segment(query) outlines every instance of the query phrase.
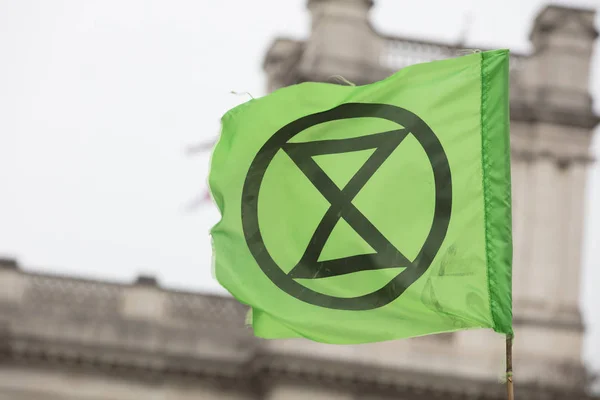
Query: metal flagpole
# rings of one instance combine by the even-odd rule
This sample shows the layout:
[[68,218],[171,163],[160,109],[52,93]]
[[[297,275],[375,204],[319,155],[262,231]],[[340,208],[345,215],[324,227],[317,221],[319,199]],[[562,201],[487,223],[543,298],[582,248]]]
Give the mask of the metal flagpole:
[[508,400],[514,400],[513,372],[512,367],[512,355],[513,335],[511,334],[506,336],[506,374],[507,390]]

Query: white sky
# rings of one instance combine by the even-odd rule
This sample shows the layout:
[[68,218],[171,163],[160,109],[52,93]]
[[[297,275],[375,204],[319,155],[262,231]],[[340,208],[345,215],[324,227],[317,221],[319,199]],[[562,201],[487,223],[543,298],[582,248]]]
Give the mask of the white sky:
[[[185,146],[217,135],[221,114],[247,98],[230,94],[230,90],[251,92],[255,97],[264,94],[263,56],[274,36],[306,37],[310,18],[305,10],[305,0],[230,0],[208,1],[186,0],[52,0],[0,0],[0,255],[17,257],[26,269],[128,282],[140,273],[154,274],[167,287],[220,291],[210,272],[211,251],[208,230],[218,219],[217,211],[209,206],[190,214],[185,211],[187,204],[202,190],[207,176],[208,156],[186,157]],[[472,18],[467,37],[468,47],[506,47],[521,51],[529,49],[527,39],[533,17],[544,2],[540,0],[477,1],[473,0],[421,0],[417,2],[379,0],[372,14],[376,28],[386,33],[454,42],[461,34],[467,12]],[[600,369],[600,313],[595,305],[600,299],[594,288],[600,281],[600,257],[592,251],[592,243],[600,242],[600,208],[591,206],[600,204],[600,169],[595,167],[590,177],[582,299],[583,311],[589,327],[585,358]],[[597,99],[596,110],[600,111],[600,55],[590,87]],[[561,1],[560,3],[600,8],[600,0]],[[600,138],[596,138],[594,153],[600,158]]]

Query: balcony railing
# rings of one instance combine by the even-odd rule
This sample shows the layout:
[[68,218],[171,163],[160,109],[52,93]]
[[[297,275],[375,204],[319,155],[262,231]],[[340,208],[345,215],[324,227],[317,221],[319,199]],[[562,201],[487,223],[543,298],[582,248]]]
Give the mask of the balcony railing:
[[[424,42],[395,38],[390,38],[385,40],[384,50],[381,55],[379,61],[382,66],[394,70],[398,70],[410,65],[438,60],[469,54],[473,50],[465,49],[455,46]],[[509,63],[511,70],[518,70],[527,57],[520,54],[511,53],[511,55]]]

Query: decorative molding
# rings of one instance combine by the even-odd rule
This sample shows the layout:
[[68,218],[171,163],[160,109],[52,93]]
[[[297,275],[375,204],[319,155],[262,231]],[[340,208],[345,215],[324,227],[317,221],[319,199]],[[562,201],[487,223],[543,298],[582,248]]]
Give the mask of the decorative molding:
[[[65,365],[109,365],[108,370],[134,368],[144,369],[158,367],[177,370],[177,374],[197,374],[195,365],[214,364],[226,369],[251,360],[263,349],[261,340],[255,338],[244,324],[247,307],[228,297],[165,290],[159,287],[146,288],[161,305],[159,314],[152,321],[126,318],[121,309],[123,300],[131,293],[138,293],[136,285],[114,284],[33,274],[20,271],[17,276],[25,283],[22,302],[3,303],[13,311],[0,314],[0,335],[5,358],[58,362]],[[532,325],[552,329],[583,331],[580,318],[576,321],[557,318],[551,321],[515,315],[515,325]],[[441,345],[454,346],[455,334],[430,338]],[[268,353],[260,355],[269,359],[280,355]],[[312,360],[313,367],[317,368],[323,360]]]
[[513,323],[516,327],[521,326],[531,326],[561,330],[565,330],[578,332],[583,333],[585,332],[585,327],[579,315],[573,320],[566,320],[557,318],[553,319],[546,319],[526,317],[518,316],[519,315],[513,317]]
[[[448,399],[505,399],[504,386],[498,382],[473,380],[449,376],[439,376],[407,370],[399,370],[333,360],[327,360],[304,357],[255,353],[248,359],[235,362],[210,359],[200,360],[187,357],[164,357],[156,361],[132,354],[107,352],[103,349],[81,349],[61,352],[47,344],[20,339],[9,346],[0,346],[0,363],[38,369],[57,368],[76,374],[90,374],[101,376],[125,378],[146,382],[183,381],[243,392],[261,394],[281,384],[332,388],[340,392],[359,393],[363,396],[380,396],[413,399],[433,398]],[[579,390],[566,390],[555,387],[520,384],[519,389],[520,397],[553,400],[586,400],[594,398]]]
[[580,156],[575,155],[571,156],[561,156],[549,151],[541,151],[513,148],[511,150],[511,157],[516,160],[521,160],[529,162],[542,159],[548,159],[554,161],[559,166],[563,168],[568,168],[572,164],[582,164],[586,165],[595,163],[596,159],[592,155]]
[[[510,106],[511,120],[527,122],[543,122],[560,125],[570,126],[592,130],[600,123],[600,117],[594,114],[590,107],[582,110],[582,108],[572,109],[554,106],[548,106],[537,102],[532,104],[521,100],[512,98]],[[527,92],[528,88],[520,88],[520,90]]]

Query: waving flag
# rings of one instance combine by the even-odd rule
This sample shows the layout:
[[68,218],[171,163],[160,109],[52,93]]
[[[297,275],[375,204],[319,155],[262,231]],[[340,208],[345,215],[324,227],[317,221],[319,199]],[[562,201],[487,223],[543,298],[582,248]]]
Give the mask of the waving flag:
[[355,87],[318,83],[305,83],[281,89],[263,98],[251,100],[229,111],[222,119],[222,133],[213,154],[209,185],[223,217],[212,230],[216,278],[232,295],[252,308],[251,322],[256,335],[265,338],[303,337],[327,343],[355,343],[379,341],[472,328],[491,328],[506,335],[512,333],[511,288],[512,241],[511,236],[508,51],[499,50],[408,67],[381,82]]

